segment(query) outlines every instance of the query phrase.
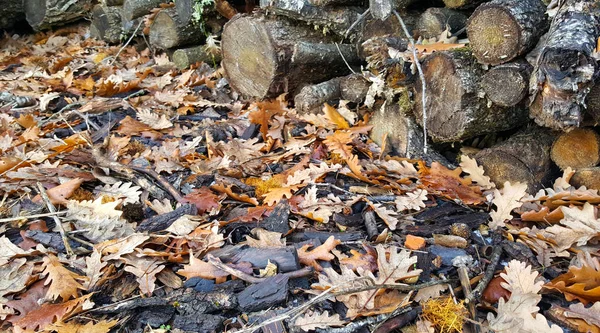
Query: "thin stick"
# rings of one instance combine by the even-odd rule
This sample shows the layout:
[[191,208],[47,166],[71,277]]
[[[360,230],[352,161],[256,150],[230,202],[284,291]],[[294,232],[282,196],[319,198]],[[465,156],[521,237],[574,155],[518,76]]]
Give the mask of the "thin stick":
[[350,71],[354,74],[356,74],[356,73],[351,66],[350,66],[345,57],[341,51],[341,50],[338,43],[335,43],[337,49],[342,59]]
[[423,129],[424,141],[423,150],[424,154],[427,154],[427,123],[426,100],[426,86],[425,77],[420,63],[418,59],[416,49],[415,42],[408,30],[403,20],[399,14],[395,9],[393,12],[396,17],[401,25],[405,35],[409,40],[412,50],[415,65],[416,65],[421,80],[422,90],[422,113]]
[[122,51],[126,48],[135,36],[144,21],[145,20],[140,20],[139,24],[138,25],[127,41],[119,50],[112,60],[109,64],[110,65],[112,65],[118,58],[118,57]]
[[480,298],[483,291],[487,286],[493,277],[495,272],[495,268],[499,262],[502,252],[502,246],[496,246],[490,258],[490,262],[487,267],[483,277],[479,282],[477,286],[470,295],[465,298],[465,303],[470,303],[476,301]]
[[[224,271],[240,279],[250,283],[259,283],[264,281],[268,278],[255,277],[251,275],[247,274],[228,265],[222,262],[220,259],[208,254],[207,257],[209,263],[210,263],[219,269]],[[309,275],[313,273],[312,267],[306,267],[299,270],[285,273],[281,274],[289,277],[290,278],[295,278],[304,277]]]
[[73,252],[68,241],[65,231],[60,220],[56,215],[56,210],[54,206],[51,202],[41,182],[37,182],[36,184],[38,188],[39,193],[46,205],[49,211],[55,215],[52,216],[55,222],[60,234],[64,244],[66,251],[67,255],[72,256]]
[[370,14],[370,9],[368,9],[360,15],[356,21],[352,23],[345,33],[344,38],[345,39],[346,39],[352,30],[369,14]]
[[33,219],[37,218],[53,216],[58,215],[62,215],[67,213],[67,211],[56,211],[58,212],[51,213],[47,213],[37,214],[25,216],[20,216],[0,219],[0,223],[5,223],[22,220],[25,219]]
[[171,194],[176,201],[182,204],[188,203],[181,195],[178,190],[174,188],[172,184],[168,181],[161,175],[154,170],[146,167],[128,166],[133,170],[144,173],[150,176],[156,180],[165,190]]

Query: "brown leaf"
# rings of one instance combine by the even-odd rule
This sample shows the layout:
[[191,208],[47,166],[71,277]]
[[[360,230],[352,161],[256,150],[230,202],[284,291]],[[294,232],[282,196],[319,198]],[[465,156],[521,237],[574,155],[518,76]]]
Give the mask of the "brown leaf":
[[52,204],[57,205],[59,204],[66,205],[68,201],[67,199],[80,187],[84,180],[79,178],[74,178],[64,183],[47,190],[46,193]]
[[460,175],[462,172],[461,168],[450,170],[438,162],[433,162],[430,168],[426,167],[424,162],[419,162],[419,172],[423,186],[428,192],[438,194],[453,200],[457,199],[461,200],[464,204],[468,204],[475,205],[483,203],[485,199],[479,186],[473,185],[470,179],[461,178]]
[[14,323],[14,325],[23,329],[43,331],[47,326],[54,322],[63,321],[82,311],[88,302],[92,294],[91,294],[65,302],[55,304],[45,303],[40,307],[28,313],[23,317]]
[[563,293],[568,302],[576,299],[580,301],[585,305],[591,302],[596,302],[600,301],[600,272],[594,268],[585,265],[581,267],[570,266],[567,273],[562,274],[543,286],[547,289],[554,290]]
[[348,123],[344,117],[333,107],[326,103],[325,103],[323,107],[323,110],[328,121],[337,127],[337,129],[349,129],[350,127]]
[[345,322],[341,320],[339,314],[331,315],[326,311],[322,313],[314,312],[305,314],[297,318],[293,325],[307,332],[312,330],[316,330],[317,328],[326,329],[330,327],[336,327],[341,326],[345,324]]
[[221,184],[214,184],[216,185],[211,185],[210,188],[211,189],[218,192],[227,194],[230,198],[238,201],[248,203],[258,207],[258,203],[257,199],[244,194],[237,194],[233,192],[233,185],[226,186]]
[[96,323],[91,321],[85,324],[79,324],[73,320],[67,323],[59,322],[49,325],[47,329],[50,330],[56,331],[60,333],[108,333],[114,325],[115,326],[118,322],[118,320],[107,321],[103,320]]
[[323,269],[317,260],[330,261],[334,259],[335,257],[331,252],[335,247],[341,243],[341,241],[334,238],[334,236],[330,236],[323,244],[311,250],[307,250],[313,245],[307,244],[298,249],[298,256],[301,263],[305,265],[311,266],[318,271],[322,271]]
[[3,297],[9,294],[18,292],[26,288],[26,284],[31,276],[33,269],[33,265],[27,263],[27,258],[18,258],[4,265],[0,266],[0,305],[6,301],[8,301]]
[[288,198],[288,199],[292,197],[292,191],[296,191],[298,188],[298,186],[285,186],[287,187],[274,188],[270,189],[267,193],[263,195],[263,200],[266,205],[272,206],[276,204],[284,198]]
[[129,255],[123,258],[127,265],[124,270],[133,274],[137,277],[136,281],[138,282],[140,290],[142,293],[148,296],[152,295],[155,288],[156,275],[165,268],[163,261],[155,258],[147,257],[138,257],[134,255]]
[[273,101],[256,102],[254,106],[256,110],[249,113],[248,118],[252,123],[259,125],[263,140],[267,139],[269,120],[275,115],[279,115],[285,113],[287,110],[286,103],[278,98],[277,100]]
[[281,240],[282,234],[278,232],[273,232],[260,228],[255,228],[251,230],[252,235],[258,239],[255,239],[247,235],[246,238],[246,244],[252,247],[259,248],[281,248],[286,246],[285,240]]
[[38,281],[29,287],[24,293],[19,295],[19,298],[7,302],[6,304],[10,307],[18,311],[20,315],[13,315],[8,318],[7,317],[7,321],[13,323],[19,320],[27,314],[32,311],[39,308],[41,302],[44,298],[47,293],[48,287],[44,285],[44,281]]
[[50,300],[56,300],[60,296],[64,302],[72,297],[75,298],[78,296],[78,290],[82,290],[86,289],[76,280],[85,280],[85,277],[79,275],[65,268],[56,256],[50,254],[43,258],[43,269],[42,276],[47,276],[45,285],[50,285],[47,296]]
[[196,205],[199,214],[203,214],[207,212],[211,215],[216,215],[219,211],[221,206],[220,203],[224,198],[224,196],[219,196],[215,194],[207,187],[202,187],[198,189],[195,189],[189,194],[184,197],[186,201],[195,205]]
[[368,245],[363,244],[363,248],[365,249],[365,253],[360,252],[356,250],[352,249],[350,251],[351,257],[339,258],[340,264],[345,265],[350,268],[356,271],[359,267],[367,271],[373,272],[377,270],[377,253],[374,248]]
[[195,277],[199,277],[205,279],[212,279],[216,280],[216,283],[221,283],[225,282],[229,274],[217,268],[213,265],[200,259],[194,257],[190,251],[190,257],[189,264],[184,265],[183,269],[177,271],[177,274],[181,275],[189,279]]

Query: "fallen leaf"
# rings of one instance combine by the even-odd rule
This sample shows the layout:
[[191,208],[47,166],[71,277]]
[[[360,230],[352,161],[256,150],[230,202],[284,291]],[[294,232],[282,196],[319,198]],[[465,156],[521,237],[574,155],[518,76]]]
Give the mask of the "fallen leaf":
[[246,244],[252,247],[259,248],[281,248],[286,246],[285,241],[286,240],[282,240],[282,234],[278,232],[274,232],[270,231],[260,228],[255,228],[251,230],[252,235],[256,237],[256,239],[246,235]]
[[91,321],[85,324],[80,324],[74,321],[69,321],[68,323],[60,322],[55,323],[48,326],[46,330],[55,331],[62,333],[108,333],[118,322],[118,320],[107,321],[103,320],[96,323]]
[[133,274],[137,277],[136,281],[138,282],[140,290],[142,293],[148,296],[152,295],[155,288],[156,275],[165,268],[164,264],[160,259],[145,257],[137,257],[133,255],[129,255],[123,259],[127,265],[124,270]]
[[79,275],[65,268],[56,256],[50,254],[43,258],[43,269],[42,276],[46,276],[46,280],[45,284],[50,286],[48,292],[47,297],[52,300],[56,300],[60,296],[64,302],[65,301],[71,298],[75,298],[78,296],[79,290],[86,290],[77,280],[84,281],[85,277]]
[[476,160],[466,155],[461,155],[460,160],[460,166],[463,172],[469,174],[469,178],[478,185],[487,190],[490,189],[495,188],[495,184],[491,181],[489,176],[485,176],[483,167],[478,165]]
[[323,270],[322,266],[316,260],[330,261],[336,258],[331,252],[335,247],[341,243],[341,241],[334,238],[334,236],[330,236],[323,244],[311,250],[307,250],[313,245],[307,244],[303,246],[297,251],[300,262],[305,265],[312,266],[315,270],[319,271]]
[[433,162],[430,168],[426,167],[423,162],[419,162],[419,172],[421,179],[422,185],[428,192],[438,194],[453,200],[457,199],[465,204],[476,205],[485,201],[481,191],[480,187],[473,184],[470,178],[461,178],[462,169],[458,168],[454,170],[450,170],[438,162]]
[[514,218],[511,214],[514,209],[519,208],[522,204],[521,200],[526,194],[527,184],[517,183],[513,185],[508,182],[505,182],[501,192],[497,189],[494,190],[494,198],[491,203],[497,207],[489,213],[492,220],[489,224],[489,228],[493,230],[505,226],[505,221]]
[[229,274],[217,268],[213,265],[200,259],[194,257],[190,251],[190,256],[189,263],[183,266],[183,268],[176,273],[187,278],[188,279],[195,277],[199,277],[205,279],[212,279],[216,280],[216,283],[221,283],[225,282]]
[[321,313],[317,312],[307,313],[297,318],[293,325],[297,327],[306,332],[318,329],[316,328],[326,329],[330,327],[338,327],[344,325],[346,322],[340,319],[339,314],[330,315],[327,311]]
[[350,127],[348,123],[344,117],[333,107],[326,103],[325,103],[323,107],[323,110],[327,119],[331,124],[335,125],[337,129],[349,129]]
[[221,206],[220,202],[225,198],[223,196],[219,196],[215,194],[207,187],[200,187],[202,188],[195,189],[190,193],[184,197],[185,201],[196,205],[199,214],[209,213],[209,215],[216,215],[220,210]]

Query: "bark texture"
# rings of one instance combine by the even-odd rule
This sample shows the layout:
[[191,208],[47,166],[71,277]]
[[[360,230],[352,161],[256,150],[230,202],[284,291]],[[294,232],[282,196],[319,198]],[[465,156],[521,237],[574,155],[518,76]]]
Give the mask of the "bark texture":
[[592,168],[586,168],[578,170],[574,173],[569,182],[573,186],[577,188],[584,186],[589,189],[600,190],[600,167],[594,167]]
[[467,31],[469,40],[475,56],[481,63],[495,65],[507,62],[525,53],[533,48],[542,34],[546,31],[547,23],[545,16],[546,8],[541,0],[494,0],[479,6],[468,20]]
[[587,0],[566,0],[554,18],[551,25],[550,30],[542,46],[536,61],[530,84],[530,92],[532,96],[532,102],[530,106],[531,115],[539,125],[563,130],[572,127],[578,127],[583,119],[584,101],[598,74],[598,64],[593,54],[600,32],[600,5],[597,1]]
[[80,0],[76,1],[70,0],[24,0],[24,8],[27,20],[30,26],[37,30],[43,30],[48,29],[54,26],[63,25],[80,19],[86,16],[92,8],[92,0]]
[[131,21],[135,19],[143,16],[149,14],[152,9],[159,7],[161,3],[165,3],[170,2],[167,0],[123,0],[123,9],[122,16],[125,21]]
[[205,38],[199,23],[185,21],[181,20],[175,8],[168,8],[162,10],[156,15],[150,28],[149,37],[150,44],[161,49],[167,49],[179,46],[181,46],[201,43]]
[[[428,134],[436,142],[447,142],[458,141],[488,133],[506,130],[519,126],[527,119],[527,109],[516,107],[507,108],[496,105],[488,105],[480,86],[480,81],[484,72],[468,49],[457,49],[452,51],[436,52],[424,59],[422,64],[426,83],[426,105]],[[415,103],[415,113],[417,121],[422,125],[423,112],[421,103]],[[421,83],[416,82],[417,92],[415,101],[421,101]]]
[[465,27],[467,20],[467,16],[461,12],[447,8],[430,8],[421,14],[417,23],[417,30],[420,36],[427,38],[437,37],[449,27],[450,32],[454,33]]
[[108,7],[99,4],[93,7],[92,13],[93,17],[90,27],[90,33],[92,37],[103,40],[109,43],[120,43],[122,33],[123,32],[121,16],[121,7],[117,6]]
[[394,10],[400,10],[404,9],[417,0],[369,0],[369,7],[371,14],[375,19],[379,20],[383,20],[387,19],[391,15]]
[[124,1],[125,0],[104,0],[103,3],[107,6],[122,6]]
[[293,93],[306,84],[322,82],[331,78],[347,74],[349,70],[343,60],[340,51],[350,64],[361,63],[352,45],[339,44],[339,49],[333,43],[334,39],[321,33],[304,24],[297,25],[282,18],[272,19],[259,14],[255,14],[251,16],[243,15],[236,16],[225,25],[222,37],[223,65],[229,82],[234,89],[244,95],[261,98],[277,96],[282,93],[289,92]]
[[533,67],[528,63],[523,61],[501,64],[493,68],[483,75],[481,83],[483,89],[487,97],[494,103],[498,105],[507,107],[516,105],[523,101],[528,92],[529,86],[529,80]]
[[447,8],[455,8],[466,9],[474,7],[478,5],[483,2],[488,1],[486,0],[443,0],[443,1]]
[[25,16],[23,2],[22,0],[5,0],[0,7],[0,29],[6,29],[11,28],[16,25],[16,24],[25,20]]
[[351,102],[358,103],[364,100],[370,84],[360,74],[353,74],[343,77],[339,77],[317,84],[303,87],[294,99],[296,110],[300,113],[319,113],[323,108],[324,103],[334,104],[341,100],[346,100]]
[[184,69],[189,67],[189,66],[199,62],[203,62],[208,64],[212,66],[218,64],[221,60],[221,56],[220,52],[214,54],[207,51],[205,46],[201,45],[177,50],[173,53],[172,60],[179,69]]

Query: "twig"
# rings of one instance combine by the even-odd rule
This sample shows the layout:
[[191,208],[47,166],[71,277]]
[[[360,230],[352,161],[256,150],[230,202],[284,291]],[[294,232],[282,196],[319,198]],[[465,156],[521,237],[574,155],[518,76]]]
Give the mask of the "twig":
[[32,219],[44,217],[66,214],[68,212],[66,211],[56,211],[58,212],[37,214],[25,216],[19,216],[8,218],[6,218],[0,219],[0,223],[5,223],[22,220],[25,219]]
[[[221,261],[220,259],[208,254],[207,257],[209,263],[210,263],[219,269],[224,271],[240,279],[250,283],[259,283],[264,281],[268,278],[255,277],[229,266]],[[294,271],[280,274],[286,276],[290,278],[295,278],[304,277],[309,275],[313,273],[312,267],[306,267],[299,270]]]
[[138,25],[125,44],[122,46],[109,64],[109,65],[113,65],[113,64],[118,58],[118,57],[122,51],[126,48],[135,36],[144,21],[145,20],[140,20],[139,24]]
[[416,65],[421,81],[422,89],[422,111],[423,131],[424,141],[423,150],[424,154],[427,154],[427,124],[426,101],[426,86],[425,77],[420,63],[418,59],[417,54],[415,42],[408,30],[403,20],[397,11],[393,10],[394,15],[395,15],[402,27],[403,31],[405,35],[409,40],[412,50],[414,60],[414,64]]
[[131,169],[144,173],[150,176],[156,180],[177,202],[183,204],[188,203],[181,195],[178,190],[174,188],[172,184],[169,182],[161,175],[154,170],[149,168],[133,166],[130,166]]
[[338,43],[335,43],[335,45],[342,59],[350,71],[354,74],[356,74],[356,73],[351,66],[350,66],[345,57],[341,51],[341,50]]
[[370,9],[368,9],[362,13],[355,22],[353,22],[349,28],[347,30],[344,36],[344,39],[346,39],[352,30],[369,14],[370,14]]
[[72,256],[73,252],[68,241],[65,231],[60,220],[56,215],[56,210],[54,206],[51,202],[41,182],[37,182],[36,184],[38,188],[39,193],[46,205],[49,211],[55,215],[52,215],[60,234],[64,244],[66,251],[67,255]]
[[483,277],[479,282],[477,286],[470,295],[465,298],[465,303],[470,303],[476,301],[480,298],[483,291],[487,286],[493,277],[495,272],[495,268],[499,262],[502,252],[502,246],[496,246],[490,258],[490,262],[487,267]]
[[[335,292],[333,292],[330,294],[334,296],[350,294],[366,291],[378,289],[391,289],[398,290],[404,292],[419,290],[428,287],[444,283],[448,283],[448,280],[442,281],[441,279],[436,281],[432,281],[419,284],[412,285],[402,284],[375,284],[356,287],[350,288]],[[363,278],[367,280],[373,281],[372,279],[368,278]]]

